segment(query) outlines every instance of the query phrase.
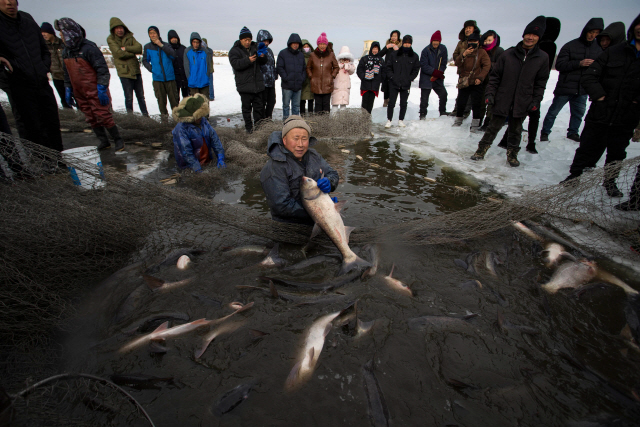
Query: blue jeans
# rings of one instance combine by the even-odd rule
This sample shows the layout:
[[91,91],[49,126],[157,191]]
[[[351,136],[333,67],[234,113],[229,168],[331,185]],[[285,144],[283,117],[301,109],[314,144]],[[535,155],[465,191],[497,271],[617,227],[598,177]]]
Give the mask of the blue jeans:
[[216,100],[215,99],[214,89],[213,80],[213,73],[212,73],[208,75],[209,83],[209,97],[210,101]]
[[282,89],[283,107],[283,120],[287,118],[290,114],[290,103],[293,116],[294,115],[300,115],[300,110],[301,90],[295,91],[284,89]]
[[569,96],[563,95],[561,96],[555,96],[544,119],[541,133],[549,135],[558,114],[566,104],[568,101],[570,105],[570,116],[569,127],[567,130],[567,135],[575,134],[579,134],[579,129],[586,110],[586,104],[588,95],[571,95]]

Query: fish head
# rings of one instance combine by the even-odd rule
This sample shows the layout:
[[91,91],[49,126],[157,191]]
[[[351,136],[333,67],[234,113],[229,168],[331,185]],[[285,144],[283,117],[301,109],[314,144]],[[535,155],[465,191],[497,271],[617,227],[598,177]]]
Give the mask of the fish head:
[[302,192],[311,191],[315,188],[317,188],[317,182],[313,179],[309,177],[303,176],[301,179],[301,184],[300,188]]

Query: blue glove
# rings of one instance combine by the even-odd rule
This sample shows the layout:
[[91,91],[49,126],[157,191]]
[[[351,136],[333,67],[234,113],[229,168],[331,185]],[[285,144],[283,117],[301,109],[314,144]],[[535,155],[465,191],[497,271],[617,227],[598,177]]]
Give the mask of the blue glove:
[[338,198],[336,197],[330,197],[331,199],[334,203],[338,203]]
[[261,41],[258,45],[257,55],[259,56],[268,54],[267,53],[267,50],[266,45],[262,42]]
[[218,157],[217,168],[226,168],[225,158],[223,154],[219,154]]
[[65,87],[65,100],[68,105],[72,107],[77,107],[73,94],[73,91],[71,87]]
[[99,84],[97,85],[98,95],[99,101],[102,106],[106,106],[109,105],[110,101],[109,97],[107,93],[107,86]]
[[324,177],[319,180],[318,179],[317,185],[319,189],[325,193],[329,193],[331,190],[331,184],[328,178]]

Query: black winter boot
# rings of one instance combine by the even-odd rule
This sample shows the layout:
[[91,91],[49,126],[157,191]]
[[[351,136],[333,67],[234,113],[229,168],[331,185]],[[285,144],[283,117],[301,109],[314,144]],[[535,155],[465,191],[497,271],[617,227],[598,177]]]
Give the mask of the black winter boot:
[[113,126],[113,127],[107,129],[109,133],[114,141],[115,145],[115,150],[116,152],[123,151],[124,149],[124,143],[122,139],[119,134],[119,132],[117,126]]
[[479,160],[483,160],[487,152],[490,147],[490,145],[483,144],[479,144],[477,151],[472,155],[470,159],[475,161]]
[[508,148],[507,151],[507,160],[511,167],[517,167],[521,164],[520,163],[517,158],[517,155],[520,149],[521,148]]
[[96,127],[92,128],[93,131],[97,137],[100,141],[100,143],[97,148],[98,150],[102,150],[107,149],[111,147],[105,128],[100,126],[101,127]]
[[538,154],[538,151],[536,150],[536,146],[535,142],[529,142],[527,146],[526,147],[526,151],[532,154]]
[[617,186],[616,181],[614,180],[605,180],[603,184],[608,196],[614,198],[619,198],[624,196],[624,195]]

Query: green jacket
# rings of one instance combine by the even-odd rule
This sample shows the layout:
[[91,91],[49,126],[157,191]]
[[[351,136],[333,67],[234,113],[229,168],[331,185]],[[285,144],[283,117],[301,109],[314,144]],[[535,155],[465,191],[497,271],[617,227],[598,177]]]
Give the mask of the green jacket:
[[61,39],[56,36],[53,42],[45,41],[46,44],[51,56],[51,61],[50,72],[53,80],[64,80],[64,76],[62,54],[63,50],[65,46]]
[[[303,83],[301,95],[301,100],[314,100],[314,95],[311,90],[311,80],[307,77]],[[310,56],[314,49],[310,42],[306,39],[302,39],[302,46],[309,44],[311,48],[310,52],[304,52],[305,62],[305,69],[308,62]]]
[[[107,39],[108,46],[113,56],[115,66],[119,77],[125,78],[136,79],[136,76],[140,74],[140,64],[136,55],[142,55],[142,46],[133,36],[133,35],[119,18],[113,16],[110,21],[110,34]],[[115,35],[114,29],[118,26],[123,26],[125,29],[125,34],[122,38]],[[125,46],[125,50],[120,49]]]

